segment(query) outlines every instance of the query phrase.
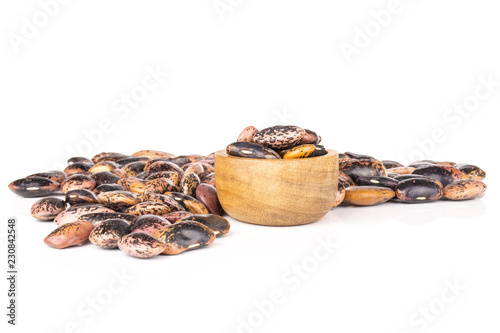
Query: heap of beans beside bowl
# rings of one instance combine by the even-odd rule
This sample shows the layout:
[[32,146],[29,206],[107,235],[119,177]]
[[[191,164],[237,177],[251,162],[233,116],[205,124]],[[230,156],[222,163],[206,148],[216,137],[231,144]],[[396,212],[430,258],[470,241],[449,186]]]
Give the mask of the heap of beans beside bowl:
[[482,181],[486,176],[486,172],[477,166],[469,164],[459,164],[452,162],[440,162],[428,160],[415,162],[405,166],[398,162],[387,160],[379,160],[371,156],[346,152],[339,155],[339,185],[334,207],[342,204],[359,205],[363,206],[379,204],[389,201],[399,201],[407,203],[419,203],[435,201],[440,199],[457,200],[473,199],[483,194],[488,186]]
[[[65,170],[36,173],[9,183],[9,189],[23,197],[39,197],[53,195],[64,195],[64,199],[53,197],[42,198],[32,205],[31,216],[43,221],[53,221],[57,227],[44,240],[47,245],[60,249],[84,244],[90,242],[104,249],[118,248],[133,257],[148,258],[161,254],[174,255],[211,244],[216,237],[226,234],[230,227],[229,222],[223,217],[215,182],[215,154],[175,156],[161,151],[143,150],[130,155],[115,153],[101,153],[91,158],[77,157],[69,159]],[[406,166],[394,161],[379,160],[371,156],[347,152],[339,155],[339,179],[333,207],[344,205],[368,206],[391,201],[410,203],[432,202],[440,199],[457,200],[474,199],[483,194],[487,187],[482,181],[486,176],[485,171],[474,165],[426,160],[412,163]],[[274,126],[260,130],[250,126],[243,130],[236,141],[226,147],[227,155],[246,159],[240,161],[251,162],[245,158],[264,159],[290,159],[309,158],[326,155],[325,160],[329,151],[319,144],[322,140],[315,132],[296,126]],[[336,152],[329,150],[335,154],[332,162],[325,162],[334,185],[336,181]],[[233,170],[232,166],[218,177],[219,182]],[[238,186],[238,196],[245,199],[245,195]],[[257,224],[273,225],[272,221],[266,221]],[[329,201],[325,208],[325,214],[331,205]],[[321,184],[314,186],[314,194]],[[222,182],[219,191],[224,194]]]
[[91,159],[76,157],[69,159],[68,165],[64,171],[53,171],[37,173],[12,182],[8,187],[15,193],[24,197],[38,197],[51,195],[64,194],[66,198],[49,197],[38,200],[32,205],[31,212],[32,216],[43,221],[53,221],[58,227],[45,238],[46,244],[55,248],[65,248],[84,244],[90,242],[104,249],[118,248],[132,256],[140,258],[149,258],[159,254],[176,254],[211,244],[216,237],[227,233],[230,227],[229,222],[221,216],[222,211],[215,186],[214,166],[215,162],[213,154],[207,156],[195,155],[177,156],[159,151],[145,150],[134,153],[130,156],[118,153],[101,153]]
[[319,156],[327,154],[327,152],[323,146],[319,145],[321,138],[313,131],[296,126],[284,126],[278,125],[259,130],[253,126],[246,127],[235,142],[227,146],[226,151],[228,155],[247,158],[268,159],[286,159],[305,158]]

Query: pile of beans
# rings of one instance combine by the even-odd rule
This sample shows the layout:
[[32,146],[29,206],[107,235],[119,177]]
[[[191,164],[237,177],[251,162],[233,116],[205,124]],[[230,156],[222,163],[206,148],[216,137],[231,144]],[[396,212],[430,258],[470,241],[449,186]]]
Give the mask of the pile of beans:
[[[161,151],[143,150],[130,155],[115,153],[100,153],[91,159],[76,157],[69,159],[65,170],[36,173],[10,183],[9,188],[15,193],[24,197],[37,197],[64,194],[66,198],[48,197],[36,201],[31,208],[31,216],[43,221],[52,221],[58,226],[44,240],[46,244],[58,249],[81,245],[90,242],[104,249],[118,248],[133,257],[148,258],[161,254],[172,255],[211,244],[217,237],[227,233],[230,228],[229,222],[221,216],[222,212],[215,185],[215,153],[206,156],[196,155],[175,156]],[[486,176],[485,171],[475,165],[425,160],[412,163],[406,166],[394,161],[379,160],[371,156],[347,152],[339,155],[339,183],[334,208],[342,204],[365,206],[383,203],[390,200],[408,203],[432,202],[440,199],[457,200],[473,199],[483,194],[487,187],[482,181]],[[260,131],[249,125],[240,135],[237,140],[226,148],[228,155],[247,158],[268,159],[304,158],[325,155],[328,151],[318,143],[322,140],[315,132],[296,126],[273,126]]]
[[247,158],[268,159],[285,159],[304,158],[325,155],[327,152],[323,146],[319,145],[321,138],[313,131],[296,126],[283,126],[279,125],[266,128],[260,131],[253,126],[246,127],[235,142],[227,146],[226,151],[228,155]]
[[195,155],[175,156],[166,152],[143,150],[130,155],[115,153],[101,153],[90,159],[82,157],[75,157],[68,160],[68,165],[64,171],[52,171],[33,174],[9,183],[9,189],[22,197],[38,197],[51,195],[64,194],[66,198],[48,197],[36,201],[31,208],[31,216],[43,221],[53,221],[58,227],[47,236],[44,241],[48,245],[58,249],[81,245],[90,242],[104,249],[118,248],[132,256],[140,258],[149,258],[161,254],[177,254],[211,244],[217,237],[227,233],[230,227],[229,222],[221,216],[222,211],[215,186],[214,153],[207,156]]
[[379,160],[371,156],[347,152],[339,155],[339,185],[334,207],[342,204],[359,205],[363,206],[379,204],[389,201],[398,201],[406,203],[418,203],[435,201],[440,199],[457,200],[464,200],[476,198],[483,194],[487,188],[486,184],[482,181],[486,176],[486,172],[477,166],[469,164],[459,164],[452,162],[440,162],[429,160],[418,161],[406,166],[394,161],[386,160]]

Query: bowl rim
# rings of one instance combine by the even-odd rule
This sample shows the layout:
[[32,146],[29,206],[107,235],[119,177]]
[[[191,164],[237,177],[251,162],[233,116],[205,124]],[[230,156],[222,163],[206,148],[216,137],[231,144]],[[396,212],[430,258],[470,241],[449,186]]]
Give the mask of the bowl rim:
[[268,162],[277,163],[295,163],[300,161],[304,162],[310,162],[315,161],[319,159],[330,158],[328,157],[338,156],[339,154],[335,149],[325,148],[327,154],[319,156],[313,157],[304,158],[284,159],[264,159],[252,158],[233,156],[227,154],[226,149],[219,150],[215,152],[215,155],[220,157],[232,159],[241,160],[247,161],[252,163],[256,163],[264,161]]

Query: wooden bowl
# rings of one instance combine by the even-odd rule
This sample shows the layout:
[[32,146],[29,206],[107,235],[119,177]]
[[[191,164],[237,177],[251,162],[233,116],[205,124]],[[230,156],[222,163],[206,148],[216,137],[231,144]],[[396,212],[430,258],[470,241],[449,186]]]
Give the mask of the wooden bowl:
[[338,153],[334,150],[328,149],[326,155],[311,158],[293,159],[256,159],[228,156],[225,150],[216,152],[215,161],[215,175],[218,197],[223,208],[230,216],[238,220],[255,224],[274,226],[284,226],[299,225],[314,222],[326,215],[333,206],[338,186]]

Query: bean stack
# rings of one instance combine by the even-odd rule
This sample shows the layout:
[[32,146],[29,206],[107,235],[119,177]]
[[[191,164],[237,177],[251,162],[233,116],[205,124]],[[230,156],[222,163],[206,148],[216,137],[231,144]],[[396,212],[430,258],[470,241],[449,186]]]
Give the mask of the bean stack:
[[23,197],[38,197],[64,194],[64,199],[56,197],[45,197],[35,202],[31,209],[31,216],[43,221],[52,221],[58,226],[43,240],[46,244],[58,249],[81,245],[89,242],[104,249],[118,248],[129,255],[139,258],[149,258],[161,254],[179,254],[185,251],[209,245],[219,236],[227,233],[230,227],[229,222],[221,216],[222,209],[218,200],[215,186],[214,153],[207,156],[197,155],[174,156],[168,153],[151,150],[143,150],[130,155],[118,153],[100,153],[89,159],[82,157],[71,157],[64,171],[52,171],[33,174],[9,183],[9,189]]
[[314,157],[324,155],[327,153],[325,148],[319,144],[322,138],[313,131],[296,126],[283,126],[279,125],[266,128],[260,131],[253,126],[246,127],[235,142],[227,146],[226,151],[228,155],[247,158],[266,159],[290,159]]
[[390,200],[408,203],[419,203],[430,202],[442,199],[453,200],[465,200],[477,198],[485,192],[487,188],[486,184],[482,181],[486,176],[486,172],[477,166],[470,164],[458,164],[454,162],[441,162],[429,160],[418,161],[405,166],[398,162],[387,160],[379,160],[371,156],[347,152],[339,155],[339,185],[334,207],[343,204],[366,206],[383,203]]

